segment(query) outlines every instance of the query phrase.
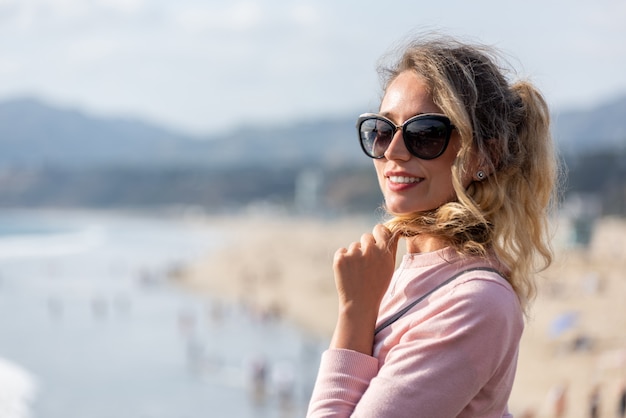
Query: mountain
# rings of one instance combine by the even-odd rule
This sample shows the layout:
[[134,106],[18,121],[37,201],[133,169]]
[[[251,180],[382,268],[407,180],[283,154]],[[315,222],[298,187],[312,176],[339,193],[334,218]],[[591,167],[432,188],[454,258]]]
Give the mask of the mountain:
[[[54,107],[32,98],[0,102],[0,207],[52,207],[149,208],[165,206],[192,206],[211,211],[237,210],[248,207],[304,207],[306,211],[357,212],[371,213],[379,207],[381,198],[371,160],[360,151],[354,126],[355,115],[296,121],[288,124],[258,128],[242,127],[218,136],[199,138],[179,133],[139,120],[116,118],[98,118],[78,110]],[[601,204],[603,214],[626,214],[625,166],[623,162],[626,151],[626,96],[590,110],[554,113],[554,134],[565,157],[569,173],[566,192],[594,195]]]
[[[364,165],[369,161],[360,152],[354,126],[355,115],[341,115],[337,117],[295,121],[289,124],[256,128],[244,126],[222,135],[199,138],[172,131],[154,124],[132,119],[94,117],[79,110],[55,107],[31,98],[23,98],[0,103],[0,166],[23,167],[100,167],[123,166],[148,167],[231,167],[238,165],[255,166],[321,166]],[[592,150],[622,148],[626,145],[626,96],[591,109],[562,112],[555,112],[553,133],[564,153],[575,155]]]
[[115,118],[97,118],[73,109],[63,109],[45,104],[35,99],[25,98],[0,103],[0,164],[16,166],[26,165],[31,166],[51,165],[69,166],[146,165],[175,164],[195,156],[199,161],[206,146],[197,147],[197,142],[185,136],[139,120]]
[[626,148],[626,95],[587,110],[578,110],[556,113],[553,117],[554,129],[553,133],[563,153],[577,155],[600,150],[621,149]]
[[361,155],[354,152],[358,148],[353,122],[343,118],[305,121],[285,125],[258,128],[242,127],[222,136],[199,138],[168,130],[156,125],[137,120],[116,118],[98,118],[78,110],[54,107],[32,98],[23,98],[0,103],[0,166],[59,166],[63,167],[126,166],[231,166],[239,164],[254,165],[273,165],[331,164],[345,161],[362,161]]

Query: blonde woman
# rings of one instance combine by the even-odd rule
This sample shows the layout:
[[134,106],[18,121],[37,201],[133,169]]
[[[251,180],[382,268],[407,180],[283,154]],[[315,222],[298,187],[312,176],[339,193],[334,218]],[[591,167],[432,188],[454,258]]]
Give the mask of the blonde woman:
[[[373,161],[390,220],[335,254],[333,267],[339,300],[339,315],[329,349],[323,355],[308,413],[310,417],[330,416],[439,418],[464,417],[510,417],[507,406],[515,374],[524,313],[535,292],[533,273],[551,263],[547,221],[555,199],[558,165],[549,131],[549,110],[540,92],[530,82],[509,80],[491,49],[450,39],[431,37],[411,42],[392,66],[382,69],[384,92],[378,112],[361,115],[356,125],[362,149]],[[407,253],[394,273],[398,238],[404,238]]]

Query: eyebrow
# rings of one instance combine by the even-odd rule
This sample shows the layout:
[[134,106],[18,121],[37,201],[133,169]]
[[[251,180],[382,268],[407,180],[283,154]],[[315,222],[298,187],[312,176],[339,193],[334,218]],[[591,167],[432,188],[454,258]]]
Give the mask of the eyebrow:
[[[393,120],[392,115],[390,112],[379,112],[378,114],[387,118],[391,120]],[[406,122],[406,120],[413,118],[413,117],[421,115],[426,114],[426,112],[419,112],[413,115],[408,118],[403,122],[402,123]]]

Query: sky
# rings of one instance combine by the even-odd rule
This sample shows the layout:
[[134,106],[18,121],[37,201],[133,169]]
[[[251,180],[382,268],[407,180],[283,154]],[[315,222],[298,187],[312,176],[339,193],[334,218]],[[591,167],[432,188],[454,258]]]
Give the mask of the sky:
[[319,117],[351,115],[376,110],[381,95],[376,66],[379,58],[404,39],[417,33],[436,31],[499,48],[521,77],[536,82],[554,109],[590,108],[626,93],[626,0],[531,0],[511,2],[499,0],[449,1],[295,0],[0,0],[0,101],[21,97],[34,97],[54,105],[78,109],[96,116],[138,118],[189,134],[209,136],[245,126],[280,124]]

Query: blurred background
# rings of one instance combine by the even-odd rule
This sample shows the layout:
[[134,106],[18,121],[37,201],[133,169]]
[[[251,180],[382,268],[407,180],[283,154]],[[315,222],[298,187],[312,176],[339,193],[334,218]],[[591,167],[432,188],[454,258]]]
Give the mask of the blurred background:
[[[626,183],[626,3],[616,0],[501,3],[493,0],[433,2],[316,1],[80,0],[0,0],[0,417],[246,417],[303,416],[326,334],[307,329],[273,309],[255,310],[211,292],[195,291],[172,280],[233,242],[231,225],[216,221],[224,218],[246,220],[245,234],[253,234],[268,219],[315,219],[332,231],[341,220],[359,218],[368,226],[376,221],[381,200],[370,161],[361,154],[353,127],[359,113],[376,110],[381,93],[376,70],[379,59],[409,35],[433,30],[498,47],[522,77],[534,81],[544,93],[553,111],[553,133],[568,171],[555,246],[565,254],[561,267],[546,274],[551,278],[527,341],[528,360],[522,357],[520,383],[512,400],[518,415],[589,417],[591,401],[601,399],[601,416],[617,416],[625,375],[624,298]],[[550,399],[569,387],[569,410],[558,416]],[[564,365],[552,377],[530,366],[533,360]],[[224,283],[253,274],[240,270],[220,273]],[[264,267],[265,277],[285,270],[278,255],[274,265]],[[219,269],[207,261],[205,276]],[[270,279],[268,289],[281,286]]]

